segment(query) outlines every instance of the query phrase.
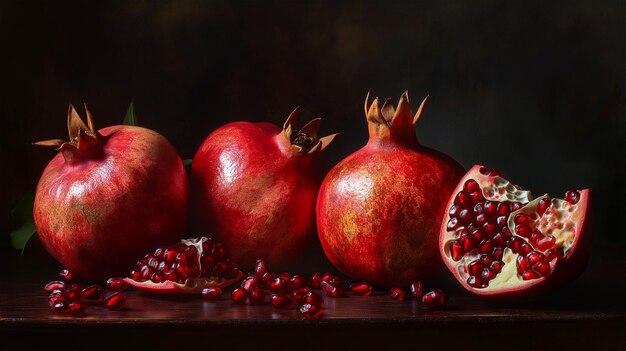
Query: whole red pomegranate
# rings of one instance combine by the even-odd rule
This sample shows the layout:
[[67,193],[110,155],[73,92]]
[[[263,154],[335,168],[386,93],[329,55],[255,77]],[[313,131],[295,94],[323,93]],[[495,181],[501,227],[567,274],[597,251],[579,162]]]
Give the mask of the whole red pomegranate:
[[389,98],[380,109],[378,97],[372,103],[367,96],[365,106],[370,140],[365,146],[342,161],[329,172],[321,185],[317,205],[317,224],[320,241],[329,260],[341,271],[354,278],[366,280],[387,287],[408,285],[414,278],[431,273],[436,270],[440,262],[437,246],[438,230],[446,201],[463,173],[463,168],[449,156],[418,144],[414,128],[426,101],[424,100],[414,117],[409,104],[408,94],[404,92],[395,111]]
[[208,136],[194,156],[192,164],[192,176],[199,229],[211,233],[228,248],[236,262],[243,268],[250,268],[259,257],[271,265],[283,267],[299,255],[314,234],[315,216],[314,210],[317,193],[322,178],[320,152],[326,148],[336,135],[317,138],[320,119],[313,119],[299,131],[293,127],[298,114],[297,108],[290,115],[282,128],[268,123],[233,122],[219,128]]
[[558,287],[577,277],[585,267],[588,258],[589,238],[584,232],[589,195],[589,189],[567,191],[563,200],[545,195],[533,200],[530,193],[504,178],[500,172],[476,164],[462,179],[448,201],[447,212],[441,224],[440,245],[441,256],[452,273],[467,290],[477,295],[509,299],[515,299],[539,294]]
[[74,108],[70,106],[68,114],[69,141],[51,140],[35,143],[42,146],[56,147],[59,152],[46,167],[38,183],[34,205],[34,221],[39,236],[44,246],[51,255],[71,271],[82,277],[92,279],[103,279],[124,273],[142,253],[154,247],[178,240],[184,231],[188,218],[188,181],[182,161],[174,148],[163,136],[151,130],[133,126],[113,126],[96,130],[90,113],[87,109],[87,126],[83,122]]

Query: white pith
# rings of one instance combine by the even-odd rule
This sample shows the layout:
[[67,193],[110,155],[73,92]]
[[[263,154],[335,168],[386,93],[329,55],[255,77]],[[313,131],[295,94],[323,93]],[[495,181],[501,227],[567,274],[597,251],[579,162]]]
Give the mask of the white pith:
[[[530,214],[532,220],[529,225],[533,231],[536,227],[545,235],[552,235],[555,239],[554,248],[563,248],[564,257],[567,257],[574,243],[577,230],[577,223],[581,216],[577,212],[578,205],[559,199],[551,199],[551,204],[539,219],[536,210],[538,203],[548,195],[533,200],[530,191],[519,189],[507,180],[497,176],[489,176],[476,172],[466,179],[473,179],[479,183],[485,199],[495,201],[511,201],[520,202],[525,205],[516,211],[510,213],[507,219],[507,224],[512,234],[524,240],[534,247],[530,241],[516,233],[514,219],[517,214]],[[509,248],[505,248],[502,260],[504,264],[500,273],[490,280],[487,287],[478,289],[482,293],[487,293],[528,283],[518,274],[516,261],[519,255],[515,253]],[[465,227],[461,225],[453,231],[448,231],[443,243],[443,251],[449,260],[457,268],[460,279],[465,283],[470,276],[467,271],[468,264],[481,256],[476,249],[472,254],[465,253],[459,261],[454,261],[451,256],[450,247],[453,241],[459,237],[460,233]],[[556,259],[549,262],[551,269],[555,269]],[[444,226],[450,218],[449,214],[446,214]],[[531,281],[536,282],[544,279],[540,277]],[[455,193],[456,194],[462,190],[461,184]]]

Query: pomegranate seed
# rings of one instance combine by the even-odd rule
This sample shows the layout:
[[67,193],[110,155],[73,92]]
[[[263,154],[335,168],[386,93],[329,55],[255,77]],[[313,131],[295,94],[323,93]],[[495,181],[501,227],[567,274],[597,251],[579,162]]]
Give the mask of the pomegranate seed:
[[456,217],[462,208],[458,205],[457,204],[453,204],[450,208],[448,213],[450,217]]
[[409,290],[412,295],[416,298],[420,298],[424,295],[424,290],[422,282],[418,280],[413,280],[409,285]]
[[480,278],[479,278],[474,275],[471,275],[467,280],[467,284],[473,287],[477,288],[482,286],[482,282]]
[[491,252],[493,248],[493,245],[492,245],[490,240],[485,240],[481,242],[479,248],[479,252],[482,254],[486,254]]
[[109,278],[106,285],[108,290],[120,292],[125,290],[127,289],[127,285],[122,278]]
[[254,276],[248,276],[242,281],[241,286],[243,288],[250,292],[251,291],[255,290],[259,287],[259,283],[258,279]]
[[309,319],[316,318],[320,317],[322,313],[322,309],[320,305],[306,303],[300,307],[299,311],[305,318]]
[[486,201],[484,204],[484,213],[491,217],[495,216],[497,213],[497,206],[498,206],[497,202]]
[[303,304],[304,302],[304,298],[310,291],[311,290],[307,287],[302,287],[304,288],[295,289],[292,293],[292,298],[296,303],[299,306]]
[[85,305],[79,302],[73,302],[74,303],[70,303],[66,310],[64,310],[64,313],[71,314],[79,314],[83,312],[85,308]]
[[526,270],[528,271],[524,271],[522,275],[523,280],[530,280],[538,278],[538,275],[534,272],[530,270]]
[[519,253],[521,249],[523,242],[522,240],[516,237],[513,237],[507,244],[508,247],[515,253]]
[[473,249],[475,245],[474,241],[470,238],[469,237],[465,237],[460,239],[461,244],[463,253],[464,252],[468,252],[472,249]]
[[552,236],[546,236],[541,239],[537,241],[537,246],[539,250],[544,251],[545,251],[554,247],[556,242],[556,239]]
[[580,194],[578,191],[574,190],[570,190],[565,193],[565,200],[571,204],[576,204],[580,199]]
[[521,224],[527,225],[530,224],[530,216],[529,216],[525,214],[517,214],[514,219],[514,223],[518,225]]
[[517,257],[517,266],[519,270],[523,272],[524,271],[528,269],[529,267],[527,260],[522,256],[521,255]]
[[315,272],[312,276],[310,281],[311,283],[311,287],[315,289],[319,289],[320,287],[320,283],[322,280],[322,274],[318,272]]
[[341,278],[339,276],[335,275],[334,275],[330,282],[333,285],[337,287],[342,288],[343,286],[343,282]]
[[282,293],[286,291],[287,289],[287,282],[278,276],[277,278],[276,278],[269,282],[268,287],[269,290],[274,293]]
[[140,281],[141,279],[141,272],[133,270],[130,273],[130,278],[136,281]]
[[349,286],[349,290],[353,293],[360,296],[368,296],[372,294],[372,287],[370,283],[364,282],[356,282],[358,283],[354,283]]
[[537,213],[540,217],[543,216],[543,215],[547,209],[551,204],[551,200],[547,198],[543,198],[545,199],[540,200],[537,207]]
[[468,270],[471,275],[479,275],[483,268],[484,268],[482,262],[481,262],[478,260],[473,260],[468,266]]
[[456,239],[451,245],[450,247],[450,251],[452,258],[454,261],[458,261],[462,258],[464,254],[463,249]]
[[497,228],[497,225],[493,223],[487,222],[483,225],[483,229],[490,235],[492,235],[496,232]]
[[485,234],[483,230],[479,228],[475,228],[471,231],[471,235],[474,240],[478,242],[480,242],[482,239],[486,237]]
[[483,201],[484,199],[483,195],[481,191],[474,191],[469,194],[473,203],[475,203]]
[[257,260],[255,264],[254,270],[254,274],[255,276],[260,278],[261,277],[266,273],[267,273],[267,268],[266,263],[262,260]]
[[321,285],[321,281],[331,282],[333,278],[333,275],[331,273],[327,272],[322,276],[322,278],[320,282],[320,287]]
[[403,301],[405,296],[405,293],[403,289],[396,287],[395,288],[391,288],[389,291],[389,296],[393,299],[397,300],[398,301]]
[[497,205],[497,214],[500,216],[508,216],[510,212],[510,208],[508,203],[506,202],[502,202]]
[[76,279],[76,277],[74,273],[66,269],[64,269],[60,272],[60,276],[63,281],[67,283],[70,283],[75,281]]
[[534,265],[538,262],[546,258],[540,253],[533,251],[526,256],[527,262],[528,260],[529,265]]
[[[242,305],[245,304],[248,299],[248,291],[242,288],[238,288],[232,291],[231,297],[232,301],[236,304]],[[281,278],[276,278],[279,279]]]
[[322,281],[320,285],[321,289],[324,291],[327,296],[334,297],[339,297],[342,293],[342,288],[336,286],[331,283],[326,281]]
[[51,303],[51,310],[54,312],[63,312],[67,309],[68,305],[65,299],[59,299],[55,301],[53,302],[55,303]]
[[113,311],[114,310],[120,310],[124,308],[126,300],[125,294],[122,292],[115,292],[105,298],[104,303],[106,308]]
[[276,308],[281,309],[285,309],[290,308],[292,303],[291,299],[284,294],[272,294],[271,299],[271,304]]
[[495,273],[499,273],[501,270],[504,264],[502,261],[495,261],[490,265],[491,271],[492,269]]
[[305,278],[299,275],[294,275],[291,279],[291,285],[293,285],[294,289],[297,289],[302,288],[307,286],[307,282]]
[[491,256],[484,254],[480,256],[480,262],[481,262],[483,266],[488,266],[493,262],[493,258]]
[[448,231],[452,231],[454,230],[458,227],[459,223],[458,219],[456,217],[452,217],[449,221],[447,225],[447,229]]
[[261,285],[265,287],[267,287],[271,281],[275,280],[277,277],[278,276],[274,273],[272,272],[268,272],[264,274],[263,275],[261,279]]
[[82,290],[80,285],[78,284],[74,284],[66,291],[66,296],[69,301],[74,301],[80,299],[81,294]]
[[481,279],[484,281],[488,281],[494,278],[496,274],[496,273],[491,270],[488,268],[484,268],[482,272],[481,273]]
[[47,292],[51,292],[55,290],[65,290],[66,286],[66,284],[62,281],[51,281],[44,286],[44,290]]
[[562,252],[558,250],[553,249],[551,250],[546,251],[545,255],[547,260],[550,261],[551,261],[554,259],[562,258],[563,256]]
[[83,289],[81,293],[81,300],[99,300],[103,297],[104,293],[104,289],[100,286],[95,284]]
[[506,216],[499,216],[498,218],[497,216],[496,222],[499,227],[503,227],[507,225],[507,221],[508,217]]
[[550,265],[548,263],[541,261],[539,262],[533,266],[533,270],[539,274],[540,275],[545,277],[546,276],[550,273],[551,269]]
[[470,179],[466,181],[464,185],[464,190],[471,193],[472,192],[479,190],[480,190],[480,186],[479,185],[475,180],[471,179]]
[[51,308],[56,304],[60,302],[65,302],[67,301],[65,296],[63,292],[59,290],[55,290],[49,295],[48,300],[49,304]]
[[266,302],[265,297],[266,299],[266,294],[263,290],[257,289],[253,291],[252,291],[249,296],[249,300],[252,305],[258,305],[265,304]]
[[306,303],[313,304],[322,305],[324,304],[324,300],[323,297],[316,293],[312,291],[311,291],[304,296],[304,302]]
[[440,307],[445,306],[447,302],[447,298],[445,294],[439,289],[435,289],[427,293],[422,297],[422,303],[425,307],[430,308],[436,308]]
[[468,223],[472,218],[471,213],[468,209],[464,209],[460,211],[458,218],[461,223]]
[[502,246],[503,246],[506,244],[506,240],[499,231],[498,233],[497,233],[493,236],[492,241],[495,245]]
[[501,260],[503,256],[504,251],[504,247],[500,246],[496,247],[492,250],[492,255],[495,260]]
[[521,254],[525,255],[532,251],[532,247],[526,243],[522,243],[522,245],[520,251]]
[[524,237],[529,238],[532,232],[531,228],[527,225],[517,225],[515,228],[516,233],[521,236]]
[[286,272],[281,272],[278,277],[283,279],[284,281],[289,282],[291,280],[292,276],[290,273]]
[[204,288],[201,293],[202,296],[204,300],[211,301],[220,300],[222,297],[222,290],[218,287],[211,287],[207,288]]
[[487,220],[487,216],[483,213],[477,215],[474,222],[478,225],[484,225],[484,222],[485,224]]

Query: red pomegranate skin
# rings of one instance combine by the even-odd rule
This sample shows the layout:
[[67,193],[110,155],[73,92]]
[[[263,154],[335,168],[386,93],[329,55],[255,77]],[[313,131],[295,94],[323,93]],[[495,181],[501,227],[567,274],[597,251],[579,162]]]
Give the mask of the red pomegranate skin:
[[34,220],[39,237],[47,251],[64,266],[81,277],[96,280],[123,275],[142,254],[163,244],[175,242],[182,236],[188,220],[188,181],[182,161],[173,146],[161,135],[151,130],[133,126],[112,126],[100,130],[102,152],[97,156],[64,158],[64,152],[59,152],[46,167],[37,186],[34,208]]
[[202,232],[213,235],[226,246],[240,268],[251,269],[258,258],[275,267],[284,267],[295,260],[303,252],[314,237],[316,197],[323,174],[320,170],[323,165],[319,153],[335,135],[318,139],[321,147],[309,154],[296,152],[285,132],[289,123],[289,118],[284,129],[270,123],[233,122],[223,126],[211,133],[202,144],[195,155],[192,164],[192,176],[198,229]]
[[408,103],[408,97],[404,94],[394,115],[380,112],[377,98],[372,104],[366,103],[370,136],[368,143],[335,166],[328,174],[321,185],[317,205],[317,224],[320,241],[328,258],[336,268],[352,278],[366,280],[385,287],[406,286],[415,278],[431,274],[442,267],[438,252],[438,229],[447,200],[464,171],[459,164],[447,155],[420,145],[415,136],[414,123],[421,112],[423,103],[414,119]]

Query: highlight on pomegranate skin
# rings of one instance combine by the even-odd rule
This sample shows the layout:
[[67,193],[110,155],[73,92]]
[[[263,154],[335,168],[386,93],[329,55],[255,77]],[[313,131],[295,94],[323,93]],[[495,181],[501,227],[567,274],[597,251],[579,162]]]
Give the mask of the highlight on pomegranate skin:
[[583,270],[588,259],[589,239],[584,231],[589,194],[589,189],[567,191],[563,199],[553,198],[546,195],[533,199],[530,192],[508,181],[499,171],[476,165],[462,179],[450,198],[440,232],[440,253],[449,270],[468,291],[478,295],[517,298],[533,295],[554,289],[576,278]]

